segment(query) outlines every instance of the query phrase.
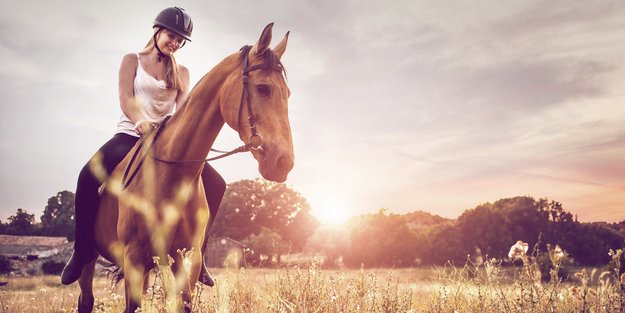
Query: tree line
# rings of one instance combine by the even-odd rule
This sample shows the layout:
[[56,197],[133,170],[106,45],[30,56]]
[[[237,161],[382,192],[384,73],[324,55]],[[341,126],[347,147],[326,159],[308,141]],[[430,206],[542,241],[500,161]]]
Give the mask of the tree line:
[[[611,224],[603,222],[581,223],[569,212],[565,210],[559,202],[523,196],[501,199],[493,203],[486,203],[465,211],[456,220],[446,219],[423,212],[414,212],[406,214],[393,214],[381,209],[378,213],[361,216],[352,220],[346,230],[341,230],[343,242],[334,245],[338,248],[328,247],[323,238],[339,237],[332,234],[335,230],[325,230],[326,234],[314,234],[310,243],[313,249],[327,250],[328,259],[334,262],[340,256],[347,267],[356,267],[362,265],[370,267],[402,267],[422,264],[439,265],[451,262],[460,266],[470,258],[476,259],[494,258],[505,260],[511,247],[519,240],[529,243],[530,253],[535,249],[538,255],[557,245],[565,251],[574,264],[589,266],[605,265],[610,261],[609,250],[623,248],[625,240],[625,221]],[[336,251],[346,251],[341,256]]]
[[0,234],[39,236],[52,236],[67,237],[70,242],[74,240],[75,217],[74,212],[74,206],[75,196],[73,192],[64,190],[49,198],[39,222],[36,221],[34,214],[29,214],[28,211],[22,208],[18,208],[16,213],[8,218],[6,223],[0,222]]
[[[378,213],[360,215],[351,219],[347,225],[338,228],[322,225],[311,215],[311,207],[303,196],[286,185],[256,179],[238,181],[228,185],[218,214],[209,235],[213,237],[225,236],[241,242],[249,248],[246,257],[248,265],[256,265],[280,263],[281,257],[287,254],[323,255],[326,266],[364,267],[408,267],[422,265],[441,265],[450,262],[460,265],[465,263],[468,257],[506,259],[510,247],[520,239],[541,252],[547,251],[547,245],[557,245],[566,251],[575,264],[593,266],[606,264],[610,259],[608,251],[624,247],[625,221],[618,223],[581,223],[558,202],[546,199],[537,199],[527,196],[501,199],[492,203],[481,204],[465,211],[456,219],[448,219],[422,211],[399,214],[382,209]],[[74,193],[64,190],[49,199],[39,223],[26,210],[20,209],[4,223],[0,223],[0,234],[64,236],[73,241],[74,233]]]

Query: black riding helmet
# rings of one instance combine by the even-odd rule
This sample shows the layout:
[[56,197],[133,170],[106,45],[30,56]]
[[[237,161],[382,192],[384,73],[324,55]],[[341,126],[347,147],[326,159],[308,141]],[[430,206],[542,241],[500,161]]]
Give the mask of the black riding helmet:
[[185,39],[180,48],[182,48],[187,41],[191,41],[190,37],[193,29],[193,24],[190,16],[186,13],[184,9],[177,7],[170,7],[161,11],[154,20],[153,28],[158,28],[158,30],[154,32],[153,39],[154,45],[158,52],[158,61],[160,62],[163,57],[166,57],[158,47],[156,38],[159,32],[164,28],[174,32],[181,36]]
[[157,16],[154,21],[154,26],[152,27],[166,28],[176,33],[184,38],[189,41],[191,41],[191,36],[193,28],[193,24],[190,16],[186,13],[184,9],[177,7],[170,7],[161,11]]

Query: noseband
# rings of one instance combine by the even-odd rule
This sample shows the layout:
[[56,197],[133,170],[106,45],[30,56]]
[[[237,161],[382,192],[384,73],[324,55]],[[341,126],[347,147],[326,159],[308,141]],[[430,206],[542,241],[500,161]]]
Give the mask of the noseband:
[[[257,128],[255,115],[254,115],[250,96],[249,95],[249,73],[253,71],[264,69],[281,70],[264,63],[259,64],[249,67],[249,52],[252,46],[244,46],[239,50],[243,53],[242,60],[242,77],[243,89],[240,103],[238,123],[239,131],[241,130],[241,115],[243,110],[243,106],[247,104],[248,114],[248,121],[251,133],[247,143],[230,151],[223,151],[212,149],[210,150],[222,154],[218,156],[210,158],[195,160],[175,160],[163,159],[152,154],[152,147],[171,116],[166,117],[157,128],[153,128],[144,136],[142,136],[139,147],[136,149],[127,166],[122,179],[122,190],[125,190],[135,177],[148,155],[158,161],[170,164],[193,163],[199,163],[212,161],[226,157],[241,152],[247,152],[251,150],[258,151],[263,159],[264,153],[263,146],[264,140]],[[130,170],[141,148],[146,145],[144,138],[149,136],[154,130],[156,132],[147,150],[130,176],[128,177]]]

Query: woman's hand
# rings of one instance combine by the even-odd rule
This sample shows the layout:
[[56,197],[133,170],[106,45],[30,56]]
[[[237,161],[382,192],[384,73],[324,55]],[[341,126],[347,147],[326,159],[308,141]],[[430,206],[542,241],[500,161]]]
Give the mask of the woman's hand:
[[140,136],[142,136],[148,132],[153,128],[152,124],[149,121],[145,120],[139,120],[135,125],[135,132]]

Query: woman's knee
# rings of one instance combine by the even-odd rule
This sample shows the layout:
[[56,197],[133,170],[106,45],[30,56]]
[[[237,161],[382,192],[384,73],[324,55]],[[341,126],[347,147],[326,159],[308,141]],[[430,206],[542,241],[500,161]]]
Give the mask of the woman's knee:
[[93,172],[91,168],[90,163],[87,163],[81,170],[78,177],[78,185],[81,186],[87,184],[97,184],[97,179]]
[[207,163],[202,173],[202,177],[205,188],[210,190],[215,193],[224,194],[226,187],[226,183],[222,176],[209,165]]

